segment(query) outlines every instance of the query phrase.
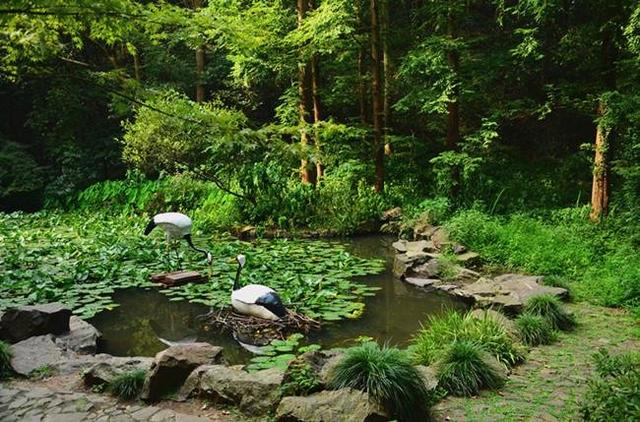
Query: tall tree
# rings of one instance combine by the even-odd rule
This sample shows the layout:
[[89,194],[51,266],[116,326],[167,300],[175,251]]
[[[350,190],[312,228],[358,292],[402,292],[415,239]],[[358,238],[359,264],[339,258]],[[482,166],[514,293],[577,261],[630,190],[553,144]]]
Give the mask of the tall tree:
[[375,179],[374,190],[379,193],[384,190],[384,133],[383,129],[384,121],[384,104],[382,80],[383,66],[383,60],[381,48],[380,19],[380,13],[379,0],[370,0],[371,62],[372,86],[373,151],[374,149]]
[[[302,183],[312,184],[316,184],[316,169],[309,163],[308,156],[309,147],[312,145],[312,139],[309,135],[308,130],[310,123],[309,117],[310,91],[309,89],[311,80],[311,70],[308,62],[301,52],[298,64],[298,104],[300,131],[300,140],[303,156],[300,169],[301,179]],[[296,7],[298,28],[302,28],[309,7],[308,0],[296,0]]]

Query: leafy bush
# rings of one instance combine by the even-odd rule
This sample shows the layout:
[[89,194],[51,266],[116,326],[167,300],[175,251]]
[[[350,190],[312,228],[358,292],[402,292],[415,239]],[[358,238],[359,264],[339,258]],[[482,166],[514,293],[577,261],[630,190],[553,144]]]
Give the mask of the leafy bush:
[[12,356],[9,344],[6,343],[0,340],[0,380],[10,375],[12,371],[12,368],[10,363]]
[[347,350],[344,359],[331,371],[329,384],[333,389],[352,388],[367,392],[373,400],[401,420],[424,420],[428,413],[427,404],[430,400],[430,393],[427,389],[419,372],[412,364],[406,353],[398,349],[385,346],[381,348],[378,344],[371,342],[366,342],[361,345]]
[[567,312],[558,298],[552,295],[546,294],[533,296],[527,300],[524,307],[524,311],[529,314],[543,317],[554,329],[567,330],[574,329],[577,324],[574,315]]
[[452,394],[460,396],[469,396],[478,394],[479,390],[483,388],[495,389],[501,387],[505,380],[497,366],[498,362],[489,354],[481,344],[467,340],[457,339],[445,347],[444,354],[441,360],[437,365],[438,371],[438,385]]
[[523,343],[530,346],[536,346],[542,344],[550,344],[555,341],[556,337],[555,333],[553,329],[546,319],[539,315],[534,315],[526,312],[521,314],[516,318],[515,322],[518,332]]
[[285,379],[280,388],[281,394],[284,396],[305,396],[317,390],[321,384],[320,378],[310,365],[302,360],[296,359],[290,363],[285,375]]
[[438,361],[444,356],[445,351],[443,347],[457,340],[467,340],[480,345],[500,362],[508,366],[514,365],[524,359],[524,352],[521,347],[517,345],[508,333],[505,327],[499,322],[487,315],[477,318],[469,313],[463,315],[454,311],[449,311],[443,315],[429,317],[428,324],[420,330],[412,342],[412,351],[416,363],[429,365]]
[[588,421],[627,421],[640,420],[640,354],[636,352],[612,357],[605,351],[600,351],[594,357],[598,375],[589,380],[587,391],[581,403],[580,411],[583,418]]
[[114,378],[109,384],[109,391],[122,400],[135,400],[140,394],[143,387],[146,375],[146,371],[141,369],[123,373]]

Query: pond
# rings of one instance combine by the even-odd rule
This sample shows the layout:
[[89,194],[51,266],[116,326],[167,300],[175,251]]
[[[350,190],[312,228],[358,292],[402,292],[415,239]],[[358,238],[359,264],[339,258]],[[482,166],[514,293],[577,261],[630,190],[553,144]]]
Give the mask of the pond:
[[[366,298],[365,312],[359,319],[324,323],[321,329],[309,334],[307,341],[320,344],[325,348],[349,346],[358,336],[368,336],[390,344],[405,346],[427,316],[440,313],[447,309],[462,309],[467,305],[444,294],[425,291],[407,284],[394,277],[392,272],[393,252],[391,245],[395,238],[383,236],[365,236],[331,242],[345,245],[348,251],[363,258],[385,258],[385,271],[379,275],[362,277],[358,281],[381,288],[374,296]],[[242,348],[233,338],[231,334],[202,330],[194,318],[210,310],[203,305],[172,301],[155,289],[126,289],[115,292],[114,299],[120,306],[111,311],[100,313],[90,321],[103,333],[104,340],[101,352],[119,356],[152,356],[167,347],[158,337],[172,341],[177,341],[188,338],[225,347],[225,357],[232,363],[244,363],[251,357],[251,353]]]

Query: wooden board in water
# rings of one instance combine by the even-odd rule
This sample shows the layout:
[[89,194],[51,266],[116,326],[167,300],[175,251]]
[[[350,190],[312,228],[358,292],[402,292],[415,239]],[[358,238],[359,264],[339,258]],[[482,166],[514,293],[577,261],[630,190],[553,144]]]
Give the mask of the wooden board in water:
[[204,277],[200,273],[196,271],[177,271],[175,272],[156,274],[151,275],[151,281],[162,284],[168,287],[180,286],[189,283],[199,283],[204,281]]

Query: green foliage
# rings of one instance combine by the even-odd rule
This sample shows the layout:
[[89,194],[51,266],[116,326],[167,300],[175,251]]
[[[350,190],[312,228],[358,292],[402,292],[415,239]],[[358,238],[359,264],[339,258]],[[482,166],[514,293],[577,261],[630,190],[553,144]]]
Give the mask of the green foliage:
[[552,344],[556,339],[556,335],[552,327],[546,319],[542,316],[524,312],[516,318],[515,322],[521,341],[525,344],[531,346],[536,346],[542,344]]
[[523,360],[524,353],[520,345],[516,344],[507,332],[505,327],[498,321],[485,314],[482,318],[475,318],[470,312],[464,315],[454,311],[449,311],[443,315],[429,317],[427,325],[420,330],[412,341],[412,350],[414,361],[419,364],[429,365],[440,361],[445,354],[444,346],[458,340],[470,341],[481,346],[501,363],[507,366],[511,366]]
[[280,389],[282,396],[306,396],[316,391],[321,385],[321,381],[318,375],[309,364],[302,360],[296,359],[289,364],[286,374],[286,379],[280,387]]
[[42,188],[44,184],[44,171],[33,158],[31,155],[26,152],[24,147],[19,144],[11,142],[5,142],[0,136],[0,198],[5,199],[19,193],[28,193],[36,191]]
[[12,373],[12,369],[10,361],[11,361],[12,355],[10,348],[10,345],[0,340],[0,380],[1,380],[7,377]]
[[[103,310],[115,308],[111,295],[115,289],[131,287],[150,287],[149,274],[168,269],[164,236],[159,232],[144,237],[143,232],[148,216],[92,212],[58,213],[49,211],[32,214],[0,214],[0,241],[5,247],[0,250],[0,258],[4,266],[0,278],[0,309],[15,305],[59,301],[63,302],[83,318],[88,318]],[[194,242],[211,250],[214,257],[213,265],[208,267],[200,255],[192,253],[183,244],[180,249],[185,265],[210,277],[209,282],[161,290],[173,300],[186,300],[218,308],[228,306],[230,286],[237,266],[230,258],[240,253],[247,254],[248,262],[243,277],[243,282],[267,283],[279,293],[286,305],[313,318],[329,320],[358,317],[364,310],[363,297],[373,294],[376,289],[350,280],[355,276],[379,273],[383,268],[383,262],[356,258],[337,245],[328,246],[325,242],[303,242],[279,240],[250,243],[203,238],[196,230]]]
[[412,364],[407,354],[401,350],[385,346],[381,347],[375,342],[365,342],[359,346],[348,349],[344,358],[331,372],[329,383],[332,389],[352,388],[367,392],[371,398],[401,420],[424,420],[428,414],[427,403],[429,403],[431,394],[427,389],[420,373]]
[[461,396],[468,396],[477,395],[482,388],[496,389],[502,386],[505,380],[496,366],[496,362],[481,344],[469,340],[457,339],[446,346],[441,360],[438,364],[438,385],[454,395]]
[[248,372],[276,367],[284,370],[288,368],[290,363],[300,354],[311,351],[319,350],[320,346],[313,344],[305,346],[300,346],[300,340],[305,336],[297,333],[289,336],[284,340],[272,340],[269,345],[261,348],[261,355],[252,358],[250,362],[246,367]]
[[581,401],[580,412],[585,421],[607,421],[638,420],[640,416],[640,355],[636,352],[629,353],[618,356],[610,356],[607,351],[601,350],[594,357],[598,375],[589,380],[587,391]]
[[563,308],[562,304],[558,298],[549,294],[543,294],[534,296],[528,299],[525,304],[524,309],[525,312],[530,314],[539,316],[545,319],[550,326],[555,329],[566,330],[573,330],[577,324],[574,315],[569,313]]
[[52,366],[48,364],[45,364],[33,370],[28,376],[32,379],[39,380],[51,377],[56,373],[56,369]]
[[146,375],[146,371],[141,369],[118,374],[108,385],[108,390],[114,395],[123,400],[135,400],[141,393],[144,383]]

